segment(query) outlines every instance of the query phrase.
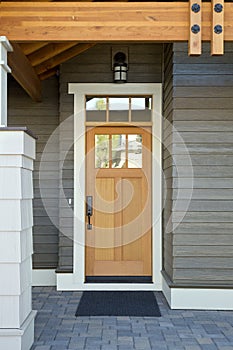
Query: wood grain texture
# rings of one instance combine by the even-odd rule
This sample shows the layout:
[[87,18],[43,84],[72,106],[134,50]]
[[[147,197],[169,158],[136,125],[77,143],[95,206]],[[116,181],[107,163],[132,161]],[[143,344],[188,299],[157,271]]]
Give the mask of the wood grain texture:
[[76,45],[77,45],[77,42],[74,43],[70,42],[68,43],[51,43],[45,46],[39,50],[28,55],[28,58],[32,65],[33,66],[34,66],[38,65],[47,60],[63,52]]
[[[151,136],[150,129],[146,130],[138,127],[98,127],[87,130],[86,139],[86,195],[91,195],[93,198],[93,214],[91,221],[93,225],[92,230],[86,230],[86,253],[85,257],[86,265],[86,276],[130,276],[134,275],[141,276],[151,276],[152,272],[151,247],[151,165]],[[109,135],[110,140],[112,135],[118,135],[121,134],[126,135],[126,140],[128,140],[128,135],[142,135],[142,156],[143,168],[127,168],[128,162],[126,157],[126,168],[117,168],[95,169],[95,135]]]
[[73,44],[72,43],[72,47],[65,51],[55,55],[55,56],[49,59],[44,60],[43,62],[37,65],[36,64],[35,70],[38,75],[42,74],[51,69],[76,56],[94,46],[94,44],[90,43],[83,43],[85,44],[80,44],[73,46]]
[[[170,41],[188,41],[189,37],[189,3],[185,2],[176,2],[126,3],[122,2],[112,3],[84,3],[80,2],[64,3],[43,3],[43,5],[37,2],[28,3],[24,2],[14,2],[9,3],[1,2],[2,21],[1,28],[2,35],[6,35],[10,40],[19,41],[56,41],[58,37],[60,41],[93,41],[97,42],[104,41],[155,41],[159,42]],[[203,40],[211,40],[211,3],[203,3],[203,17],[202,36]],[[225,40],[233,40],[232,18],[233,8],[233,3],[226,3],[225,34]],[[11,23],[15,23],[14,27]]]
[[34,42],[32,43],[20,43],[20,46],[23,51],[25,55],[29,55],[38,50],[44,47],[45,46],[47,46],[47,42]]
[[[211,46],[211,55],[223,55],[224,51],[224,34],[225,30],[224,15],[224,0],[212,0],[212,26],[211,31],[212,29]],[[215,25],[219,26],[219,24],[222,28],[222,32],[220,33],[216,33],[215,30]],[[215,7],[217,4],[222,6],[222,10],[221,12],[217,12],[215,11]]]
[[[190,56],[195,55],[199,55],[201,54],[202,38],[202,1],[200,0],[189,0],[190,24],[189,22],[189,48],[188,53]],[[199,26],[200,30],[197,34],[192,32],[192,27],[196,25],[197,25]],[[201,9],[197,12],[192,11],[192,6],[195,5],[199,5]]]

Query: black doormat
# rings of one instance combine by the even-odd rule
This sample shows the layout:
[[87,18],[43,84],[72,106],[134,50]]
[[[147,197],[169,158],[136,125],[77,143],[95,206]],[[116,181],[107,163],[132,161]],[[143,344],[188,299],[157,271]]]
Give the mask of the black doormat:
[[153,292],[147,291],[85,291],[82,296],[76,312],[75,316],[128,316],[153,317],[159,317],[161,316],[159,308],[155,297]]

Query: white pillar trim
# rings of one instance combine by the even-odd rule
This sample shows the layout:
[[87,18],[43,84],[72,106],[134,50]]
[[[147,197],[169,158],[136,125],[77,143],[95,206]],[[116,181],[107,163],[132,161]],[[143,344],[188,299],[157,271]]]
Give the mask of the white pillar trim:
[[7,64],[7,52],[13,51],[12,47],[9,42],[7,38],[4,36],[0,36],[0,127],[6,127],[7,125],[7,74],[11,72],[10,68]]
[[10,128],[2,128],[0,131],[0,181],[1,185],[0,194],[0,210],[1,214],[0,227],[0,333],[0,349],[11,350],[29,350],[33,344],[34,338],[34,323],[35,313],[32,309],[31,277],[32,267],[32,255],[33,251],[32,240],[33,210],[32,206],[33,192],[33,182],[32,178],[33,162],[35,158],[35,139],[23,130],[13,130]]

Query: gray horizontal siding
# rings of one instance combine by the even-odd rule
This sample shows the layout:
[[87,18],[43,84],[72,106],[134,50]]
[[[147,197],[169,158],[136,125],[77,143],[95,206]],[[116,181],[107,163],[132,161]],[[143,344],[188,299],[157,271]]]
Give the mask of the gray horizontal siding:
[[[165,179],[164,180],[164,208],[167,208],[163,212],[163,268],[171,279],[173,279],[173,238],[170,226],[170,222],[172,213],[172,188],[171,184],[172,174],[172,167],[173,161],[170,152],[166,152],[166,148],[163,144],[163,167]],[[171,134],[172,127],[169,120],[173,106],[173,100],[172,67],[173,53],[172,49],[172,45],[166,45],[164,52],[164,80],[163,84],[164,88],[163,94],[164,98],[163,103],[163,113],[164,117],[163,130],[163,140],[168,139]]]
[[[169,176],[168,188],[172,193],[172,204],[171,209],[165,208],[165,212],[172,211],[172,243],[173,247],[172,252],[173,261],[172,270],[172,279],[174,284],[233,284],[233,266],[232,262],[233,242],[233,141],[233,44],[227,44],[226,55],[219,57],[207,57],[208,45],[204,44],[204,54],[199,57],[187,57],[187,44],[173,44],[173,75],[172,106],[170,110],[169,119],[173,124],[173,128],[164,140],[167,148],[164,152],[164,170],[165,176]],[[192,182],[192,170],[193,172],[193,189],[191,188]],[[188,149],[189,155],[185,154]],[[192,163],[190,167],[190,158]]]
[[[111,83],[113,80],[113,73],[111,67],[111,54],[113,45],[107,44],[99,44],[76,57],[61,65],[60,70],[60,124],[62,127],[60,133],[60,180],[59,185],[60,189],[59,220],[60,229],[59,242],[59,267],[62,270],[66,269],[70,270],[73,266],[73,217],[70,210],[67,206],[67,198],[73,199],[74,178],[73,159],[73,120],[72,116],[74,107],[72,95],[68,95],[68,83],[76,82],[77,83]],[[134,83],[145,82],[162,82],[162,45],[146,44],[123,44],[128,47],[129,53],[129,61],[128,82]],[[72,146],[67,154],[66,152],[70,145]],[[65,156],[65,162],[62,161]]]
[[[42,87],[43,99],[41,103],[37,103],[32,101],[18,84],[11,78],[9,81],[9,99],[8,122],[9,126],[27,126],[38,138],[36,146],[36,159],[34,163],[34,173],[33,171],[34,187],[33,214],[34,216],[33,239],[34,250],[33,259],[33,268],[56,268],[58,263],[58,217],[59,213],[58,200],[59,196],[58,187],[58,183],[59,179],[58,174],[58,141],[51,147],[49,152],[46,157],[47,162],[42,163],[47,166],[43,171],[43,182],[39,182],[41,159],[45,145],[52,133],[58,125],[58,83],[56,78],[52,78],[43,83]],[[48,206],[52,221],[49,217],[45,209],[41,196],[40,188],[44,189],[43,194],[46,200],[46,206]]]

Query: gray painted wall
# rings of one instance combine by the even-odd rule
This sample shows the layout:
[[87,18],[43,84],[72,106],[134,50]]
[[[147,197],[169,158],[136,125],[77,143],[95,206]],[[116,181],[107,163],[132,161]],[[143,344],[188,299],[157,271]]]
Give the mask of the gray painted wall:
[[[34,197],[33,206],[34,220],[33,237],[34,247],[33,264],[34,268],[56,268],[58,261],[58,230],[46,213],[41,197],[39,185],[39,171],[41,156],[47,141],[54,130],[58,125],[59,120],[58,115],[58,83],[57,78],[51,78],[45,81],[42,86],[43,102],[39,103],[33,102],[13,78],[9,78],[9,93],[8,126],[27,126],[38,138],[36,145],[36,160],[34,164],[34,170],[33,174],[34,184]],[[42,186],[45,190],[45,196],[49,209],[52,214],[52,220],[58,224],[58,217],[59,211],[58,200],[59,196],[58,187],[58,141],[51,148],[46,163],[46,168],[43,173],[43,182]]]
[[[174,126],[164,130],[165,143],[168,148],[163,151],[164,169],[169,187],[168,194],[167,207],[164,213],[164,225],[168,216],[172,215],[172,232],[164,234],[164,269],[175,285],[189,284],[206,285],[220,284],[233,285],[233,279],[233,200],[233,63],[233,44],[225,44],[225,54],[221,57],[210,57],[209,45],[205,44],[203,48],[204,53],[199,57],[187,57],[187,44],[175,44],[169,50],[169,58],[165,63],[165,81],[164,88],[165,106],[164,111],[167,118]],[[191,175],[188,157],[184,155],[184,147],[178,137],[177,130],[184,141],[187,148],[190,153],[194,175],[194,186],[188,210],[185,214],[184,210],[190,191],[190,179]],[[184,219],[177,225],[183,215]],[[178,185],[182,191],[178,192]]]
[[[68,83],[72,82],[83,83],[108,83],[112,82],[113,77],[111,69],[111,49],[113,45],[107,44],[97,45],[73,59],[62,65],[60,71],[60,123],[67,119],[69,120],[62,129],[60,133],[60,159],[62,158],[73,137],[73,120],[71,116],[73,113],[73,95],[67,95]],[[60,220],[59,259],[59,267],[60,271],[71,270],[73,265],[73,244],[72,240],[73,224],[73,218],[69,210],[67,210],[65,201],[61,197],[64,189],[66,198],[73,198],[73,149],[72,147],[65,160],[64,166],[63,159],[60,163]],[[129,49],[129,61],[128,82],[134,83],[137,82],[162,82],[162,45],[148,44],[143,45],[141,44],[127,45]]]

